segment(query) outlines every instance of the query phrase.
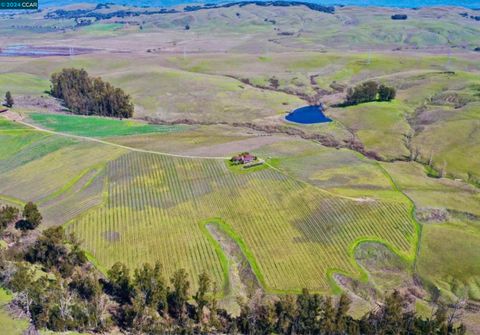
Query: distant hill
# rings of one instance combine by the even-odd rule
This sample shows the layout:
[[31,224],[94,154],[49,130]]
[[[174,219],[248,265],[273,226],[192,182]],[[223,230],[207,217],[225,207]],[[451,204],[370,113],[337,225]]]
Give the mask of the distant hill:
[[[395,0],[321,0],[319,1],[305,1],[311,3],[328,6],[335,5],[368,6],[395,7],[412,8],[434,6],[453,6],[464,7],[474,9],[480,9],[480,0],[403,0],[399,1]],[[228,3],[230,1],[221,1],[215,0],[211,1],[183,0],[108,0],[107,2],[120,5],[135,6],[164,7],[169,7],[192,3],[199,4],[199,3],[222,4]],[[45,0],[40,2],[40,7],[46,7],[70,5],[78,3],[98,3],[98,0]]]

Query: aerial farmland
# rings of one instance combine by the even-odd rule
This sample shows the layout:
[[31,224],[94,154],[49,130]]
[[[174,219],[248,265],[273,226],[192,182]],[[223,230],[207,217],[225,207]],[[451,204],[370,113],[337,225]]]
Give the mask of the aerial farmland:
[[[10,334],[21,334],[28,328],[51,332],[113,333],[159,334],[184,330],[208,333],[282,333],[357,334],[355,321],[366,335],[372,333],[367,326],[396,298],[404,316],[414,314],[419,329],[427,324],[445,311],[447,334],[480,333],[480,72],[480,21],[474,9],[458,7],[391,8],[269,2],[167,7],[129,4],[74,4],[0,16],[0,95],[6,99],[0,109],[0,270],[0,321],[8,326]],[[338,308],[348,299],[347,330],[328,333],[320,312],[315,328],[303,328],[300,299],[318,299],[322,310],[331,303]],[[291,299],[297,303],[291,327],[275,319],[270,328],[249,323],[257,305],[276,311]],[[49,297],[39,312],[21,302],[29,294]],[[54,306],[64,306],[59,286],[72,302],[68,313],[57,318]],[[98,308],[81,316],[73,305]],[[156,282],[157,293],[147,292],[147,282]],[[92,283],[87,291],[78,282]]]

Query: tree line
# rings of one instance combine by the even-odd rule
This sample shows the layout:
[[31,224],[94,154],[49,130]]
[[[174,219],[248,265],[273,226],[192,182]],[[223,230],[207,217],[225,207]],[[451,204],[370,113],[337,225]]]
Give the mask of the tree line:
[[345,100],[342,106],[348,106],[357,105],[363,103],[377,101],[389,101],[393,100],[396,96],[396,90],[394,87],[390,87],[383,84],[379,84],[374,81],[367,81],[347,90],[347,95]]
[[133,116],[134,108],[130,98],[122,89],[113,87],[110,83],[104,81],[100,78],[90,77],[84,69],[78,69],[70,68],[51,75],[51,95],[64,101],[66,107],[76,114],[105,116],[123,118],[129,118]]
[[187,272],[183,269],[177,269],[168,279],[160,263],[152,265],[147,263],[132,271],[124,263],[116,263],[104,274],[98,271],[89,261],[78,240],[73,234],[67,234],[62,226],[45,229],[34,242],[26,246],[20,243],[0,252],[0,285],[14,293],[13,307],[24,312],[35,329],[49,329],[55,331],[73,331],[103,333],[116,329],[133,334],[291,334],[363,335],[380,334],[465,334],[464,326],[454,324],[445,305],[439,305],[432,317],[425,319],[405,309],[405,299],[397,290],[388,295],[383,303],[360,319],[356,319],[348,314],[352,300],[344,293],[337,299],[310,293],[306,288],[301,294],[274,296],[258,291],[247,299],[239,299],[240,313],[236,317],[219,306],[219,291],[207,272],[200,273],[197,280],[198,285],[194,293]]

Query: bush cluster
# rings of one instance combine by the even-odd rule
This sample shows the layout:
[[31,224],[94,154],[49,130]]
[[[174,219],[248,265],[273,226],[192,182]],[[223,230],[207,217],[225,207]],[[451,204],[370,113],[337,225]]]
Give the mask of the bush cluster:
[[380,85],[373,81],[368,81],[347,90],[347,96],[344,105],[350,106],[368,102],[377,101],[390,101],[394,99],[396,95],[396,89],[382,84]]
[[16,229],[24,231],[28,230],[32,230],[39,226],[42,221],[42,216],[39,211],[37,205],[29,201],[24,207],[21,217],[19,209],[15,207],[7,205],[0,207],[0,234],[7,228],[9,224],[14,224]]

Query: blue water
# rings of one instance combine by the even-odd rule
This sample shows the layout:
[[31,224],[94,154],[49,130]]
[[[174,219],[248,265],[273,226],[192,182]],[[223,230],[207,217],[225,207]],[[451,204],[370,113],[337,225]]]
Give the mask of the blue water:
[[286,120],[297,123],[303,124],[307,124],[324,123],[333,121],[324,115],[320,106],[306,106],[297,109],[290,113],[286,116]]
[[[303,0],[303,1],[325,5],[342,5],[365,6],[399,7],[408,8],[435,6],[456,6],[476,9],[480,8],[480,0]],[[119,4],[119,5],[124,4],[134,6],[170,7],[190,3],[218,3],[235,2],[236,0],[229,1],[221,0],[137,0],[39,0],[40,7],[60,6],[77,3],[93,3],[95,4],[104,2]]]

